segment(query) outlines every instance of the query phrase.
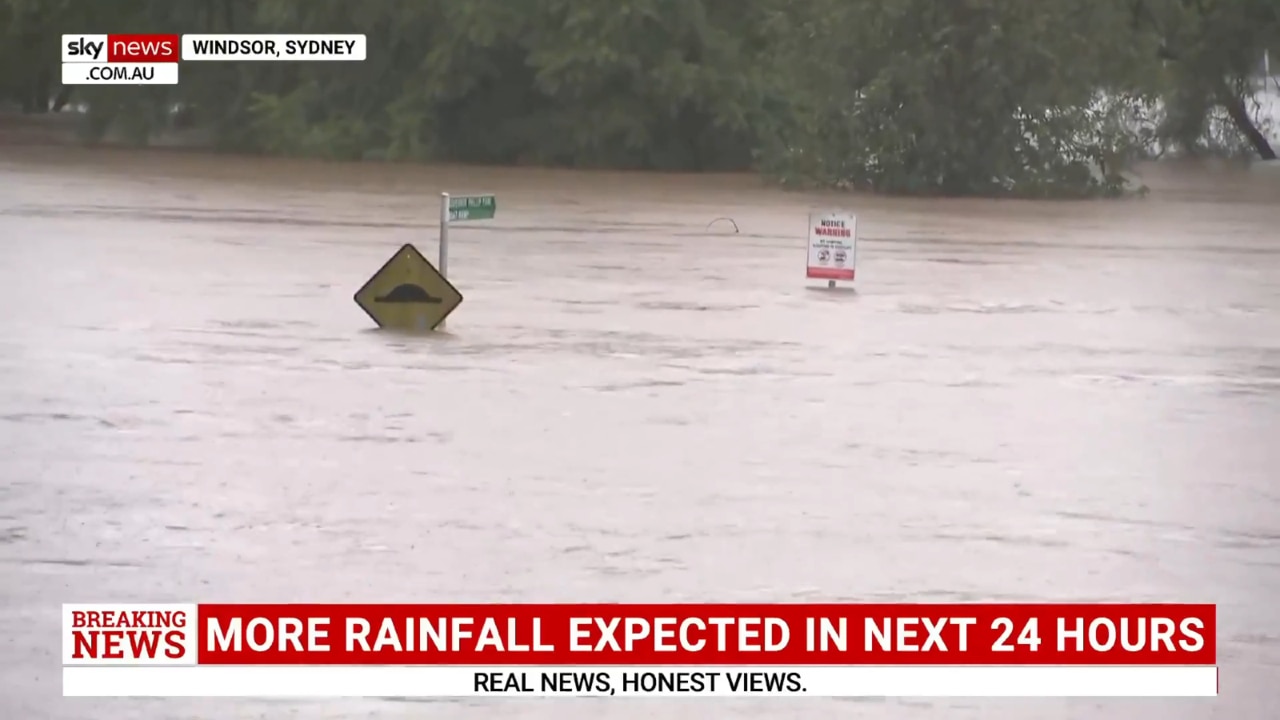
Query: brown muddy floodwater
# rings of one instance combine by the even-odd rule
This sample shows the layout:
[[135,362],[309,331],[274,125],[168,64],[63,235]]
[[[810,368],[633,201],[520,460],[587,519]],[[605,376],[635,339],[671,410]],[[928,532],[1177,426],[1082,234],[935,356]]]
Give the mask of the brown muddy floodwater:
[[[1150,198],[1113,203],[920,202],[775,193],[750,178],[331,165],[179,155],[0,147],[0,715],[12,718],[572,718],[1151,718],[1271,718],[1280,696],[1280,169],[1149,169]],[[1221,698],[1196,701],[956,701],[706,700],[502,702],[102,700],[60,698],[58,607],[63,601],[642,601],[993,600],[1197,601],[1219,603]],[[467,297],[442,336],[422,340],[372,331],[351,294],[404,241],[434,256],[437,192],[496,191],[499,218],[453,231],[451,275]],[[807,209],[842,201],[861,214],[858,293],[806,288],[803,237]]]

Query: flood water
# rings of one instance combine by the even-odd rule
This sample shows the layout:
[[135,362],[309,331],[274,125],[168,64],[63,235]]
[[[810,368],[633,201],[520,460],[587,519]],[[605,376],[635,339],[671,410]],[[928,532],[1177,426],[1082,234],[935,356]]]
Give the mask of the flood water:
[[[1280,693],[1280,170],[1148,168],[1149,198],[1086,204],[889,200],[767,191],[753,178],[361,166],[102,151],[0,147],[0,638],[0,704],[4,717],[113,720],[132,718],[934,718],[1271,718]],[[503,700],[494,702],[106,700],[60,698],[59,603],[70,601],[964,601],[1029,599],[1217,602],[1222,697],[1190,701]],[[351,294],[405,241],[434,258],[439,191],[497,193],[498,218],[453,229],[450,274],[466,298],[441,335],[425,339],[373,331]],[[842,203],[860,214],[858,292],[829,292],[803,279],[806,211]]]

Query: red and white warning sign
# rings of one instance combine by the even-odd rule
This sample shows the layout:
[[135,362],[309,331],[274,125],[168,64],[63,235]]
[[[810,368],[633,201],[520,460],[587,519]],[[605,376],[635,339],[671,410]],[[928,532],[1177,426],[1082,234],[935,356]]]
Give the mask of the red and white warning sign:
[[809,215],[807,273],[808,278],[851,281],[855,278],[857,230],[855,214],[841,212],[814,212]]

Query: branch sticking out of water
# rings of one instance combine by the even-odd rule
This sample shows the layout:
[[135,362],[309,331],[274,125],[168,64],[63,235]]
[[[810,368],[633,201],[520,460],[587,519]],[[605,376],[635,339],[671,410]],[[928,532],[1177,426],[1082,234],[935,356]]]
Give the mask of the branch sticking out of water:
[[718,222],[723,220],[728,222],[733,225],[734,230],[735,234],[740,232],[739,228],[735,221],[731,218],[727,217],[720,217],[711,221],[706,227],[708,230],[713,225]]

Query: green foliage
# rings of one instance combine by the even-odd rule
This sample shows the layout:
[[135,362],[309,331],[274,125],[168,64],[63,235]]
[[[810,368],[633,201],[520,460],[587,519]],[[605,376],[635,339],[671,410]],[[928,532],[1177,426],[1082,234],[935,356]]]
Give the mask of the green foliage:
[[[1152,0],[1150,6],[1143,6],[1142,18],[1161,41],[1162,56],[1165,60],[1167,113],[1160,133],[1163,140],[1189,151],[1216,151],[1230,154],[1248,148],[1265,157],[1274,158],[1275,154],[1262,136],[1249,112],[1248,103],[1254,89],[1252,81],[1264,52],[1270,50],[1273,57],[1280,57],[1274,48],[1280,41],[1280,0]],[[1220,124],[1227,118],[1239,131],[1239,137],[1229,136],[1225,139],[1211,127],[1215,122]]]
[[[918,194],[963,194],[1044,196],[1113,194],[1122,190],[1121,170],[1135,150],[1131,131],[1116,120],[1124,103],[1103,100],[1100,91],[1123,93],[1136,83],[1114,69],[1131,67],[1144,48],[1132,43],[1099,43],[1099,38],[1116,33],[1117,11],[1113,0],[1058,0],[1036,4],[1018,0],[901,0],[880,4],[849,4],[830,1],[832,11],[845,13],[839,23],[812,23],[790,36],[800,40],[797,49],[779,60],[786,67],[803,67],[796,83],[818,76],[824,80],[804,103],[794,122],[783,126],[773,140],[767,170],[786,182],[814,182]],[[816,53],[809,68],[794,60],[805,53]]]
[[[698,170],[757,169],[783,184],[828,186],[921,194],[1047,196],[1115,195],[1124,189],[1122,171],[1151,139],[1129,121],[1132,111],[1162,96],[1167,110],[1161,137],[1198,148],[1215,113],[1236,112],[1250,71],[1267,43],[1280,46],[1274,0],[755,0],[294,0],[0,0],[0,106],[41,113],[69,101],[85,105],[84,137],[142,143],[193,127],[219,149],[329,158]],[[61,33],[136,32],[359,32],[368,35],[369,58],[363,63],[183,63],[181,85],[170,87],[59,87],[56,73]]]

